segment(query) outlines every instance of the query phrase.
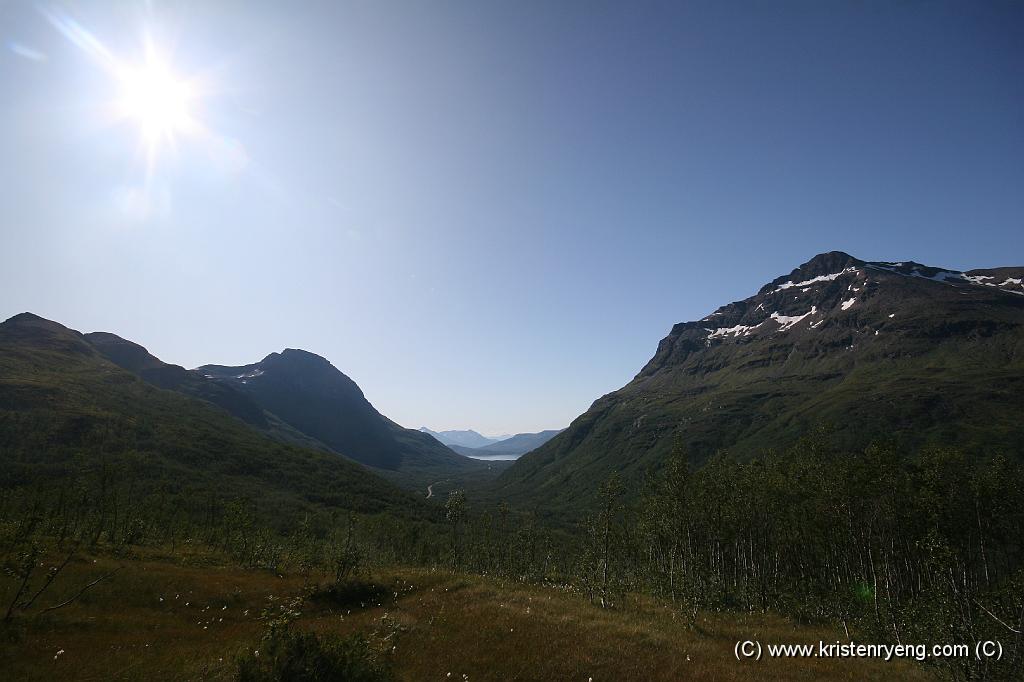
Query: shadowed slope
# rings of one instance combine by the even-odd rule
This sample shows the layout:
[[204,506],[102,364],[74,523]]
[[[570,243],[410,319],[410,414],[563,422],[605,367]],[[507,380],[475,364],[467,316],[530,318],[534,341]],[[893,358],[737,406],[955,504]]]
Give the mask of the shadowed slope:
[[280,353],[272,353],[258,363],[235,367],[208,365],[197,368],[204,376],[227,383],[248,396],[264,409],[276,415],[296,429],[322,442],[331,448],[367,465],[396,475],[404,481],[423,486],[440,477],[485,471],[484,465],[458,455],[426,433],[401,427],[379,413],[365,397],[357,384],[322,357],[303,350],[287,349]]

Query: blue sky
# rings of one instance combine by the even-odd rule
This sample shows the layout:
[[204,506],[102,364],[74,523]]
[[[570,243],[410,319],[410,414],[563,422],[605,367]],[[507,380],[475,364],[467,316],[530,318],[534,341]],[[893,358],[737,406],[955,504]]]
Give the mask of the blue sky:
[[[141,343],[167,362],[245,364],[288,346],[319,352],[357,381],[377,408],[403,425],[503,433],[564,426],[601,395],[631,380],[675,322],[702,317],[823,251],[842,249],[862,258],[917,261],[960,269],[1024,263],[1024,4],[1004,2],[596,2],[0,3],[0,319],[28,309],[82,331],[108,330]],[[178,132],[148,163],[137,120],[112,120],[108,109],[122,87],[97,56],[97,44],[125,65],[141,61],[146,34],[176,74],[199,84],[188,109],[204,133]]]

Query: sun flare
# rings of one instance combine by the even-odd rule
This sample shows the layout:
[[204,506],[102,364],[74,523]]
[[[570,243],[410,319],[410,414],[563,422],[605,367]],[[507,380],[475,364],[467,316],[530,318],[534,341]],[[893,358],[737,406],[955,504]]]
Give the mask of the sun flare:
[[177,136],[193,131],[196,125],[192,110],[197,94],[190,83],[176,74],[166,62],[150,50],[144,62],[136,66],[127,65],[119,68],[117,75],[120,87],[120,96],[116,104],[118,117],[134,121],[138,125],[143,141],[151,151],[162,144],[173,142]]
[[135,59],[123,58],[112,51],[98,38],[67,13],[55,8],[45,8],[40,11],[56,30],[86,54],[111,77],[114,90],[112,97],[101,105],[108,123],[135,125],[138,131],[141,150],[145,160],[147,183],[155,173],[160,156],[166,151],[175,149],[182,138],[189,137],[206,144],[221,142],[221,138],[208,130],[201,120],[199,104],[211,92],[207,74],[195,73],[186,75],[174,68],[173,61],[147,31],[143,35],[143,52]]

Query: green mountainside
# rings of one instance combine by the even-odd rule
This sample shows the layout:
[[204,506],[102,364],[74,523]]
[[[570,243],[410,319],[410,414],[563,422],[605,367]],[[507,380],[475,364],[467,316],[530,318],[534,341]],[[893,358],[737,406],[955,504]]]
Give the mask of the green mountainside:
[[326,451],[331,451],[326,445],[295,429],[273,414],[266,411],[247,395],[226,382],[210,379],[195,370],[188,370],[180,366],[166,363],[152,355],[142,346],[105,331],[83,334],[87,341],[108,360],[158,387],[179,392],[214,404],[268,436],[283,442]]
[[[0,467],[3,489],[22,489],[66,482],[81,472],[94,472],[101,467],[119,481],[130,481],[141,496],[159,491],[195,502],[211,495],[252,499],[266,518],[282,520],[311,509],[346,509],[364,513],[385,513],[418,518],[432,514],[421,501],[338,454],[289,445],[270,439],[216,405],[220,398],[230,397],[230,387],[211,387],[212,394],[195,397],[157,387],[107,360],[84,335],[26,312],[0,324]],[[194,385],[194,378],[185,371],[142,356],[137,348],[125,347],[121,362],[129,365],[129,355],[141,363],[136,369],[152,381],[179,388]],[[111,343],[113,339],[92,337],[93,341]]]
[[209,365],[193,370],[165,363],[152,355],[142,346],[110,333],[99,332],[84,335],[86,339],[109,360],[156,386],[179,392],[217,405],[266,435],[284,442],[342,454],[371,468],[406,487],[424,491],[429,483],[450,479],[454,482],[493,478],[497,471],[493,466],[463,458],[425,433],[400,427],[376,411],[356,384],[324,358],[306,351],[291,349],[269,355],[261,362],[239,367]]
[[881,440],[909,450],[936,443],[986,453],[1023,454],[1024,442],[1024,268],[1001,268],[961,273],[912,263],[869,263],[840,252],[824,253],[768,284],[750,298],[724,306],[702,320],[677,324],[660,344],[653,358],[628,385],[599,399],[564,432],[516,462],[497,480],[497,495],[557,507],[581,506],[612,471],[620,471],[635,484],[644,470],[658,468],[677,441],[697,466],[721,448],[743,457],[785,448],[819,424],[831,427],[837,447],[856,450]]

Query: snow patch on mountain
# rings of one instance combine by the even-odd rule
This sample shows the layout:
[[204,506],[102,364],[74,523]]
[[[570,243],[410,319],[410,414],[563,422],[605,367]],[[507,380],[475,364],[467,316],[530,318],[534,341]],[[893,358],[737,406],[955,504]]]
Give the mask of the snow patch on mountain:
[[795,287],[803,288],[820,282],[833,281],[844,274],[858,271],[856,267],[850,267],[838,272],[825,275],[821,275],[805,281],[797,282],[788,281],[778,286],[772,293]]
[[721,328],[714,330],[707,329],[710,333],[708,339],[719,337],[723,338],[729,336],[737,337],[749,335],[750,332],[764,323],[759,323],[761,324],[751,326],[743,325],[737,325],[733,327],[725,328]]
[[815,306],[812,306],[811,310],[802,315],[796,316],[785,316],[781,315],[777,312],[773,312],[770,317],[780,324],[779,330],[782,331],[789,329],[810,315],[816,314],[817,310]]
[[1008,278],[999,283],[985,280],[994,280],[994,276],[982,275],[968,275],[964,272],[941,269],[937,269],[933,274],[928,274],[922,270],[925,266],[912,265],[909,271],[902,271],[898,269],[906,264],[896,263],[874,262],[866,265],[877,270],[882,270],[903,276],[925,279],[942,283],[963,284],[991,287],[1011,293],[1024,295],[1024,291],[1019,292],[1013,289],[1003,288],[1012,285],[1022,285],[1023,278]]
[[766,319],[756,325],[738,325],[714,329],[704,328],[709,334],[706,341],[710,344],[711,339],[733,337],[748,336],[768,321],[772,320],[779,324],[778,331],[788,330],[806,318],[818,312],[815,305],[810,310],[802,315],[792,316],[781,315],[778,311],[774,312]]

